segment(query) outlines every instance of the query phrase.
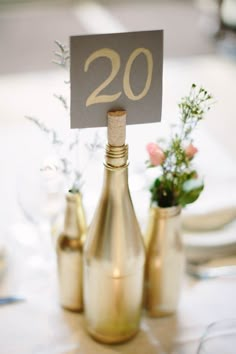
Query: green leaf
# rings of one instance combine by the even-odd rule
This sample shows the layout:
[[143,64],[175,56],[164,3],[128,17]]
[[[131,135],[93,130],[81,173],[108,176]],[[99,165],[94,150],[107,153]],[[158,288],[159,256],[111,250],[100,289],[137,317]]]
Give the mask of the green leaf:
[[160,186],[161,183],[159,179],[157,178],[151,186],[150,189],[151,195],[152,193],[151,201],[154,202],[152,201],[157,201],[158,190]]
[[204,187],[202,180],[196,179],[191,179],[183,183],[182,188],[179,199],[179,204],[181,204],[183,206],[195,202],[198,198],[202,191]]
[[203,181],[199,179],[190,179],[185,182],[184,183],[182,187],[183,191],[188,192],[201,188],[202,191],[204,184],[203,186]]

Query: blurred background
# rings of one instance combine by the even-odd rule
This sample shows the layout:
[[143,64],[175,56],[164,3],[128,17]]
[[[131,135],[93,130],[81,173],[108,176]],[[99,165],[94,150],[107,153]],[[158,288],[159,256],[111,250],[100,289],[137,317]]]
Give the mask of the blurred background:
[[51,62],[52,44],[55,39],[59,39],[63,43],[67,44],[69,35],[96,32],[145,30],[161,28],[165,30],[165,58],[174,57],[182,57],[221,52],[235,55],[236,8],[235,0],[155,0],[151,1],[127,0],[76,1],[68,0],[61,1],[33,0],[0,0],[0,47],[1,59],[0,74],[12,73],[37,70],[52,69]]

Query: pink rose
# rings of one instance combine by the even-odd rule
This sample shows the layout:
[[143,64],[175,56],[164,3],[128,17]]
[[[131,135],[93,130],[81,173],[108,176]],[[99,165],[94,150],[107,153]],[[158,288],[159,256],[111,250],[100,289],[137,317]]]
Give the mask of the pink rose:
[[147,144],[146,148],[149,155],[150,160],[152,165],[154,166],[158,166],[162,164],[163,163],[165,159],[165,155],[163,151],[157,144],[153,143],[148,143],[150,144]]
[[186,147],[185,152],[186,156],[189,158],[193,158],[194,156],[198,151],[198,149],[191,143]]

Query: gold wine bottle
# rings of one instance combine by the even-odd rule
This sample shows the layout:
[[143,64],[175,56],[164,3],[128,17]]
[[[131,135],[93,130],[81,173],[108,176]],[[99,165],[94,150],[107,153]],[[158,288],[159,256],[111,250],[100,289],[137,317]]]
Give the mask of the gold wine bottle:
[[125,143],[126,111],[108,112],[108,143],[106,150],[104,181],[101,197],[96,211],[88,232],[84,250],[84,297],[85,315],[88,331],[96,340],[106,343],[116,343],[126,341],[138,332],[141,314],[145,255],[143,240],[133,207],[128,186],[128,147]]
[[60,301],[63,308],[74,311],[82,311],[83,307],[83,246],[87,230],[85,217],[81,195],[79,192],[74,193],[70,192],[66,196],[67,202],[65,214],[64,229],[58,239],[57,244],[58,275],[59,281]]

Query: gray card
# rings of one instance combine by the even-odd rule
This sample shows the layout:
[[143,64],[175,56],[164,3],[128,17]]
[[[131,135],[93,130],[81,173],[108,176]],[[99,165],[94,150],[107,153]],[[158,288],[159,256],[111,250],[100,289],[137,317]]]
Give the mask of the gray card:
[[161,120],[162,97],[163,48],[163,30],[157,30],[155,31],[133,32],[126,33],[74,36],[70,37],[71,69],[70,77],[71,83],[71,128],[103,127],[107,125],[107,111],[120,110],[127,110],[127,124],[135,124],[157,122]]

